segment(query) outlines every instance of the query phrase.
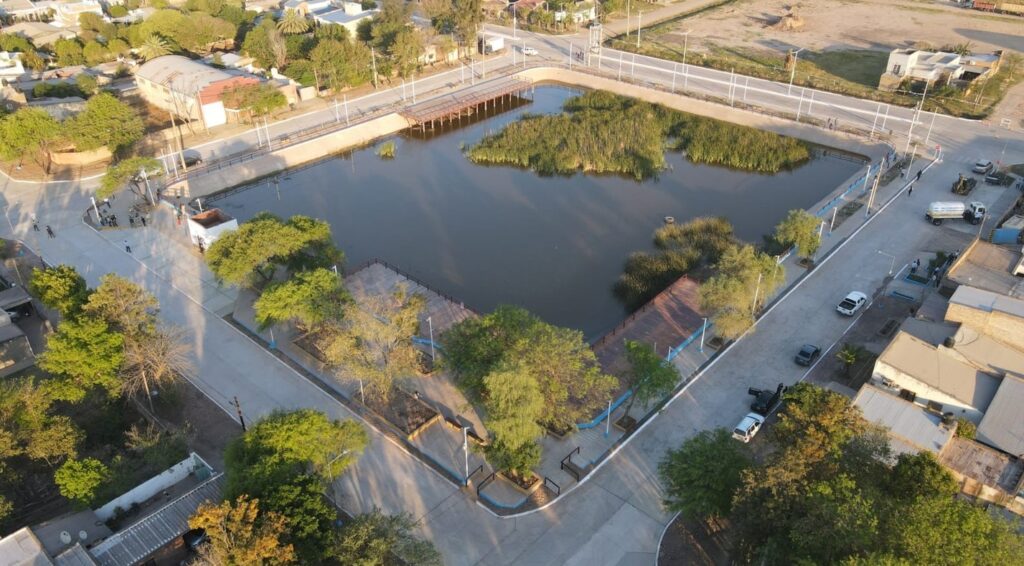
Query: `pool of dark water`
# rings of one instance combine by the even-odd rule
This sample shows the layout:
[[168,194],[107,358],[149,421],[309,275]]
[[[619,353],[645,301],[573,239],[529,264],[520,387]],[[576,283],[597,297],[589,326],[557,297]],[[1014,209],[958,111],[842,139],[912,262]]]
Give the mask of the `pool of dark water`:
[[407,133],[390,138],[397,146],[395,160],[378,158],[375,145],[282,174],[276,183],[268,179],[205,201],[243,220],[265,210],[286,218],[300,213],[329,221],[337,244],[344,250],[348,269],[375,258],[385,260],[424,282],[484,313],[503,303],[523,306],[553,324],[577,328],[593,339],[617,324],[627,311],[614,295],[612,289],[630,252],[653,249],[652,234],[668,215],[680,222],[703,215],[726,216],[740,238],[758,243],[791,208],[808,208],[861,168],[857,161],[827,155],[819,149],[808,163],[791,171],[765,175],[690,163],[676,151],[666,156],[670,167],[656,179],[639,182],[616,176],[575,175],[567,177],[542,177],[523,169],[474,165],[460,151],[524,113],[558,113],[564,100],[579,91],[557,86],[537,87],[532,100],[433,134]]

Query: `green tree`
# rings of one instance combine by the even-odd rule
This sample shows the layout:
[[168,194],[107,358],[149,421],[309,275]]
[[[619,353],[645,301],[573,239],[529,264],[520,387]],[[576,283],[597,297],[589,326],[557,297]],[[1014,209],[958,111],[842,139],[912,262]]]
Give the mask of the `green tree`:
[[742,482],[742,473],[751,466],[751,461],[742,445],[734,440],[726,429],[704,430],[685,441],[679,448],[668,451],[658,467],[660,477],[665,487],[665,505],[669,511],[682,513],[685,518],[704,520],[728,517],[731,510],[733,497]]
[[87,458],[82,460],[67,460],[55,473],[54,480],[63,496],[75,502],[80,506],[85,507],[92,505],[95,501],[100,487],[110,479],[110,471],[103,463],[93,458]]
[[315,48],[310,52],[310,60],[319,73],[319,81],[324,85],[337,91],[347,87],[358,86],[369,82],[372,77],[371,70],[371,54],[369,49],[364,43],[345,40],[321,40]]
[[956,434],[958,437],[972,440],[976,437],[977,429],[976,425],[971,421],[963,417],[957,417],[957,425]]
[[77,447],[83,435],[67,416],[53,414],[50,410],[53,400],[46,389],[40,386],[31,378],[0,381],[0,477],[11,478],[19,475],[17,470],[8,464],[9,459],[23,456],[33,460],[41,460],[52,467],[65,458],[74,458],[77,454]]
[[442,336],[447,362],[462,387],[474,394],[486,397],[485,376],[500,367],[519,366],[534,377],[540,386],[545,403],[541,419],[542,424],[557,431],[570,431],[580,420],[592,418],[595,412],[605,407],[616,384],[616,378],[602,373],[593,351],[584,340],[581,332],[549,325],[527,311],[518,307],[502,306],[484,317],[467,319],[454,325]]
[[38,108],[24,107],[0,120],[0,155],[6,159],[21,159],[29,155],[40,164],[48,166],[49,149],[51,145],[61,134],[61,125],[45,111]]
[[372,512],[359,515],[344,525],[338,532],[334,546],[336,558],[340,563],[353,566],[386,566],[394,563],[395,556],[405,564],[421,566],[440,566],[442,563],[440,555],[430,542],[419,538],[413,532],[416,523],[409,514],[385,515],[379,509]]
[[237,285],[252,285],[259,281],[270,281],[278,267],[287,266],[294,270],[304,270],[330,266],[343,261],[343,255],[333,246],[330,236],[330,227],[325,222],[302,216],[294,216],[286,223],[271,215],[263,213],[242,224],[238,229],[223,235],[214,242],[206,252],[206,261],[212,272],[222,281]]
[[83,309],[85,313],[109,324],[112,328],[128,337],[154,331],[156,323],[156,316],[159,306],[157,299],[150,293],[137,284],[115,274],[109,273],[101,277],[100,284],[91,294]]
[[493,440],[486,450],[489,460],[496,468],[510,472],[520,477],[527,477],[540,462],[541,450],[538,441],[544,430],[538,423],[544,408],[544,401],[539,384],[534,377],[520,367],[511,367],[507,369],[500,368],[483,378],[487,393],[485,405],[487,411],[486,428],[493,436]]
[[858,486],[852,478],[843,474],[812,484],[804,498],[802,516],[795,521],[790,531],[790,536],[794,543],[795,553],[808,564],[831,564],[846,556],[863,554],[876,546],[879,535],[879,518],[875,509],[876,505]]
[[992,515],[982,507],[961,500],[945,497],[929,497],[916,500],[914,504],[898,507],[885,528],[886,547],[894,554],[916,564],[955,564],[965,566],[978,566],[998,564],[1020,564],[1024,551],[1024,538],[1015,532],[1013,523]]
[[716,265],[715,275],[708,279],[700,288],[701,307],[712,316],[718,334],[728,339],[737,339],[754,323],[754,314],[784,281],[784,269],[771,257],[757,251],[750,245],[732,246],[724,252]]
[[681,377],[677,368],[671,363],[660,357],[650,345],[632,340],[626,340],[626,356],[630,366],[626,381],[627,385],[632,392],[624,413],[628,415],[634,403],[639,401],[642,406],[646,406],[650,401],[661,398],[671,392]]
[[886,487],[889,494],[894,498],[900,500],[912,500],[924,497],[939,497],[952,498],[959,490],[957,483],[951,474],[939,463],[931,452],[921,452],[914,454],[900,454],[895,465],[886,477]]
[[114,57],[123,56],[127,55],[130,51],[130,45],[122,39],[116,38],[110,40],[107,45],[107,48]]
[[107,11],[111,18],[122,18],[127,16],[129,12],[127,8],[122,5],[115,4],[109,6]]
[[112,59],[109,50],[102,44],[94,40],[90,40],[83,46],[83,56],[87,65],[94,66]]
[[395,34],[390,50],[390,54],[394,61],[395,67],[400,77],[407,78],[419,67],[419,59],[422,55],[424,50],[424,41],[420,32],[412,28],[405,27]]
[[57,64],[62,67],[81,65],[85,63],[82,45],[78,40],[62,38],[54,42],[53,47],[53,52],[57,59]]
[[802,209],[795,209],[789,211],[786,217],[775,227],[775,239],[784,245],[797,247],[799,256],[808,259],[813,258],[821,243],[820,231],[822,222],[819,218]]
[[87,97],[94,95],[96,93],[98,86],[95,77],[87,73],[80,73],[75,78],[75,84],[80,91]]
[[820,461],[827,457],[838,457],[851,440],[867,430],[867,423],[857,408],[852,405],[847,397],[833,391],[801,382],[790,388],[785,396],[785,404],[779,413],[779,420],[773,428],[774,437],[777,444],[799,452],[810,462]]
[[[159,161],[150,157],[133,157],[118,162],[108,167],[100,183],[97,193],[98,198],[106,198],[112,195],[132,181],[144,170],[150,178],[157,177],[164,173],[163,167]],[[140,196],[148,199],[148,195],[144,193],[144,189],[133,181],[132,185]]]
[[343,321],[326,332],[320,346],[329,364],[340,378],[353,376],[366,382],[366,388],[372,396],[384,402],[389,399],[396,379],[417,374],[419,366],[420,353],[411,340],[419,331],[419,317],[425,305],[425,299],[420,295],[407,293],[405,287],[400,287],[393,294],[369,296],[357,303],[349,303],[343,307]]
[[329,554],[333,539],[334,524],[337,518],[337,513],[325,497],[325,479],[311,474],[299,474],[278,483],[262,493],[261,498],[267,510],[277,512],[284,516],[288,542],[292,542],[299,557],[304,564],[321,563],[325,555]]
[[38,298],[47,307],[57,311],[65,319],[74,317],[79,313],[89,297],[89,291],[85,281],[73,267],[62,264],[54,267],[33,269],[32,275],[29,285],[30,292]]
[[153,405],[153,391],[168,387],[178,381],[182,375],[192,369],[191,356],[192,349],[185,339],[184,333],[180,327],[157,327],[126,338],[124,351],[125,359],[121,369],[122,393],[128,397],[133,397],[143,392],[152,411],[156,411]]
[[140,139],[144,133],[144,124],[135,110],[112,95],[104,92],[91,97],[86,104],[85,110],[69,120],[65,125],[68,135],[78,151],[87,151],[106,146],[112,153],[123,151]]
[[290,9],[286,9],[280,20],[277,23],[277,28],[281,33],[288,34],[301,34],[306,32],[309,28],[309,23],[305,16],[295,10]]
[[281,541],[285,532],[285,520],[280,514],[261,510],[259,500],[243,495],[232,501],[226,501],[218,505],[207,502],[202,504],[188,522],[191,529],[204,529],[210,543],[201,547],[201,556],[205,563],[220,566],[272,566],[296,563],[293,547]]
[[255,116],[263,116],[287,105],[287,101],[284,95],[272,85],[267,83],[258,83],[256,84],[246,84],[233,87],[224,92],[223,100],[226,107],[247,112],[251,120]]
[[293,277],[285,281],[269,285],[254,303],[255,317],[261,328],[266,328],[274,324],[294,319],[308,330],[327,320],[343,317],[342,307],[349,299],[340,277],[330,270],[321,268],[312,271],[296,273]]
[[154,34],[147,37],[138,48],[137,53],[142,59],[147,61],[170,54],[174,51],[171,44],[164,38],[159,35]]
[[110,395],[115,395],[120,391],[121,383],[118,374],[124,359],[123,345],[124,339],[120,333],[111,330],[103,320],[87,317],[79,317],[73,320],[66,320],[59,325],[57,331],[48,338],[47,349],[39,357],[38,364],[40,368],[55,375],[56,379],[48,385],[55,399],[73,402],[81,401],[90,390],[98,388]]
[[850,376],[853,366],[862,358],[866,351],[863,347],[849,343],[845,343],[841,349],[836,354],[837,358],[843,366],[844,374],[848,377]]

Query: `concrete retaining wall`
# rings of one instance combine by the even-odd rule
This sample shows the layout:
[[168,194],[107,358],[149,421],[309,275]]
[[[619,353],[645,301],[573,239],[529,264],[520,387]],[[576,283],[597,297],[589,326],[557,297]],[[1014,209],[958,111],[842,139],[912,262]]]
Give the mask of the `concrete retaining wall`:
[[[408,121],[397,113],[393,113],[322,136],[287,147],[245,162],[236,164],[189,179],[180,189],[186,195],[192,198],[207,195],[294,167],[350,148],[368,143],[375,139],[401,131],[409,127]],[[169,189],[173,191],[179,186],[173,186]]]
[[105,146],[95,150],[79,152],[55,152],[51,153],[51,159],[53,164],[60,165],[83,166],[110,160],[113,157],[111,153]]

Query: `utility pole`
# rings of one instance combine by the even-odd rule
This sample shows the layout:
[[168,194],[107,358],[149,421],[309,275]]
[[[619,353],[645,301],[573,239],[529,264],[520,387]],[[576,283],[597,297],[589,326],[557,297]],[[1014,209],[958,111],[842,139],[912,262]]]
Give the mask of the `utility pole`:
[[240,408],[240,404],[236,395],[233,399],[233,404],[236,409],[237,415],[243,432],[247,431],[245,422],[244,417]]
[[642,15],[642,11],[638,11],[638,18],[637,37],[637,41],[636,46],[638,50],[640,48],[641,32],[642,25],[641,21]]
[[920,113],[923,108],[923,105],[926,99],[929,84],[926,82],[921,100],[914,113],[908,133],[904,153],[905,154],[909,151],[913,130],[919,118]]
[[758,279],[752,304],[752,315],[756,314],[756,309],[759,292],[760,286],[762,280],[763,274],[759,272]]
[[791,76],[787,93],[790,96],[797,66],[799,52],[805,48],[800,48],[793,52],[793,59],[791,72]]
[[375,59],[375,49],[371,46],[372,71],[373,73],[374,88],[377,89],[378,87],[378,80],[376,64]]

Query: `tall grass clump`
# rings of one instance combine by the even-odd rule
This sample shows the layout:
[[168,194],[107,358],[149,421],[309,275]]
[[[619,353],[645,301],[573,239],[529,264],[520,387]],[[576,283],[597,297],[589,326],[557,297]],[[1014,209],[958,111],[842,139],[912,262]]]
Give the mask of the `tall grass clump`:
[[394,141],[387,141],[380,146],[376,152],[379,157],[383,159],[393,159],[396,154],[396,145]]
[[735,242],[732,225],[726,219],[718,217],[700,217],[683,224],[673,224],[660,227],[654,232],[654,242],[659,251],[653,253],[637,252],[630,255],[615,286],[616,295],[630,308],[637,308],[650,300],[682,276],[702,267],[715,263],[724,251]]
[[809,157],[809,149],[803,142],[773,133],[671,110],[661,106],[603,91],[593,91],[568,99],[563,106],[565,113],[557,115],[525,115],[496,134],[487,136],[466,151],[467,158],[477,163],[512,165],[531,169],[542,175],[570,175],[578,171],[620,174],[640,180],[652,177],[666,166],[664,152],[668,140],[676,140],[676,147],[685,152],[691,161],[768,173],[795,166]]

